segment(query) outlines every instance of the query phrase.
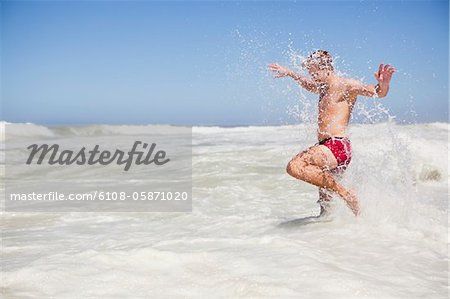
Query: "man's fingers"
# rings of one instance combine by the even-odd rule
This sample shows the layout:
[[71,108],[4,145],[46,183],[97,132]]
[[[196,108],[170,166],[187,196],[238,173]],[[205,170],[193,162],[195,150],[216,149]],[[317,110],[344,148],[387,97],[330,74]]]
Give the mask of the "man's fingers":
[[390,67],[387,72],[388,76],[389,80],[395,72],[395,68],[394,67]]
[[395,70],[390,64],[380,64],[378,72],[380,73],[384,71],[388,71]]
[[273,70],[277,70],[280,68],[277,66],[269,66],[269,69]]
[[270,71],[276,72],[278,73],[273,76],[274,78],[278,78],[285,77],[287,75],[284,68],[278,64],[277,63],[273,63],[268,65]]
[[395,72],[395,68],[388,64],[387,66],[386,64],[385,71],[391,72]]
[[390,80],[395,70],[390,64],[386,64],[382,63],[383,64],[380,64],[378,72],[375,72],[374,75],[375,79],[379,81],[386,81]]

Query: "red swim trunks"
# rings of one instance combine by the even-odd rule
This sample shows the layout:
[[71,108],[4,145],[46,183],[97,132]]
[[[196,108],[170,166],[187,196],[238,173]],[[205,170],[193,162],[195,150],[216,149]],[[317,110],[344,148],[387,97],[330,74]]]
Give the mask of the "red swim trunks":
[[350,140],[346,137],[336,137],[332,136],[334,137],[329,137],[321,140],[318,144],[324,145],[329,148],[337,160],[339,167],[346,169],[351,160],[352,155],[351,154],[351,147]]

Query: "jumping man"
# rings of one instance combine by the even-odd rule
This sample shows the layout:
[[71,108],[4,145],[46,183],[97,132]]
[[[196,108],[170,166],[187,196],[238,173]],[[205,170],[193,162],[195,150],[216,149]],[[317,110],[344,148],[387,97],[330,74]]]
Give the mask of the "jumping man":
[[308,70],[311,78],[300,75],[278,64],[269,64],[269,70],[278,73],[273,77],[278,78],[288,76],[294,79],[303,88],[313,93],[319,94],[318,137],[318,142],[304,151],[296,155],[287,165],[287,172],[294,177],[319,187],[319,201],[321,208],[321,215],[327,214],[331,197],[326,191],[328,190],[337,193],[346,203],[355,215],[360,214],[359,202],[354,190],[348,190],[337,181],[336,175],[343,173],[351,160],[351,146],[350,141],[346,133],[352,110],[358,96],[375,97],[381,98],[387,95],[391,78],[395,70],[389,64],[385,65],[381,64],[378,71],[374,75],[378,83],[374,85],[365,85],[357,80],[340,77],[334,72],[332,57],[327,51],[317,50],[308,57],[301,65]]

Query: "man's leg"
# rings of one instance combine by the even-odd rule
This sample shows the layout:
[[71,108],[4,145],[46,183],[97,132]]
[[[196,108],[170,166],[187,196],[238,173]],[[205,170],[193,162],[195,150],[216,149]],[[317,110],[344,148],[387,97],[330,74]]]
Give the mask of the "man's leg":
[[319,187],[319,198],[318,202],[320,206],[320,215],[318,216],[326,216],[330,214],[331,210],[331,203],[332,197],[328,192],[327,194],[327,190],[324,188]]
[[[327,189],[319,187],[319,198],[318,202],[320,206],[320,215],[318,216],[326,216],[330,214],[332,206],[331,208],[332,195]],[[339,167],[336,167],[330,171],[331,175],[333,176],[335,180],[339,182],[341,180],[345,170]]]
[[354,192],[348,190],[338,183],[328,171],[337,167],[337,162],[334,156],[326,146],[322,145],[315,145],[295,156],[287,165],[287,171],[291,176],[325,189],[335,192],[344,199],[344,200],[356,216],[359,212],[359,207],[357,198]]

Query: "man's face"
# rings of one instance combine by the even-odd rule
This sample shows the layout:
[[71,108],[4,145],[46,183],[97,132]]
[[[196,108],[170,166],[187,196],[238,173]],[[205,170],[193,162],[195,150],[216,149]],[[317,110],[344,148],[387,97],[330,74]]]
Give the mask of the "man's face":
[[315,65],[309,65],[307,69],[313,80],[317,82],[324,82],[326,79],[328,75],[329,71],[328,71],[324,69],[320,69],[319,66]]

